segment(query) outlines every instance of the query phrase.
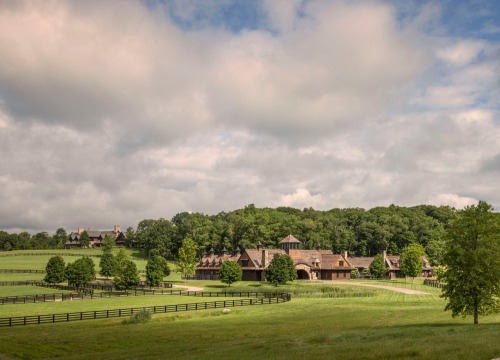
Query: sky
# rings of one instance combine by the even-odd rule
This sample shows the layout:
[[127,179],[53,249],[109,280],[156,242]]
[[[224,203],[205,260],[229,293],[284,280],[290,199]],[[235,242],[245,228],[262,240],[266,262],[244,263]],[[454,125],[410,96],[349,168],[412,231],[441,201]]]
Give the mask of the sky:
[[483,199],[500,210],[500,2],[495,0],[442,1],[352,0],[246,0],[42,1],[0,0],[0,224],[0,231],[54,232],[60,226],[71,232],[81,226],[105,230],[117,225],[134,227],[143,219],[167,218],[184,211],[214,214],[254,204],[258,207],[285,206],[323,210],[352,207],[448,205],[459,209]]

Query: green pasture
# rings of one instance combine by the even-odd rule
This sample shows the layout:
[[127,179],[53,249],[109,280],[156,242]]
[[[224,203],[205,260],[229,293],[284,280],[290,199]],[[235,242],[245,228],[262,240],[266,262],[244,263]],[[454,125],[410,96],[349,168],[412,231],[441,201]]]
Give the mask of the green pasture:
[[[50,359],[56,357],[67,359],[103,358],[108,359],[302,359],[482,359],[489,360],[500,356],[500,314],[480,317],[480,325],[472,326],[472,319],[452,318],[449,312],[444,311],[445,302],[439,296],[441,290],[423,285],[421,279],[401,279],[386,281],[352,280],[326,284],[308,281],[298,281],[288,285],[276,287],[258,282],[239,282],[228,287],[217,281],[182,281],[179,274],[174,271],[166,280],[180,285],[203,287],[207,291],[291,292],[293,299],[290,303],[232,308],[227,314],[218,309],[153,315],[151,322],[136,324],[125,324],[120,318],[6,328],[0,329],[0,359]],[[170,296],[148,296],[118,297],[105,299],[7,305],[0,306],[0,317],[72,312],[211,301],[218,298]],[[41,293],[62,292],[58,290],[27,286],[9,287],[0,288],[0,294],[21,295],[40,289]],[[357,282],[412,289],[429,293],[424,295],[411,295],[356,285]],[[39,256],[19,256],[16,261],[20,265],[29,263]],[[27,279],[28,274],[1,274],[7,282],[17,275]],[[7,268],[3,262],[4,258],[0,257],[0,268]],[[146,260],[133,257],[138,263]]]
[[[54,255],[44,255],[48,253],[55,253],[62,256],[66,264],[70,262],[74,262],[82,256],[87,255],[102,255],[102,250],[93,248],[87,249],[79,249],[75,248],[73,249],[41,250],[25,250],[4,252],[0,252],[0,269],[16,269],[39,270],[44,270],[48,261]],[[137,265],[138,270],[145,270],[147,260],[140,250],[134,249],[123,248],[131,257]],[[96,270],[98,270],[100,258],[96,257],[91,257],[96,266]],[[114,253],[118,252],[118,248],[114,248]],[[22,254],[26,254],[26,256],[17,256]],[[78,256],[71,256],[73,255],[80,255]]]
[[[2,329],[0,333],[0,352],[5,358],[46,359],[57,357],[72,359],[104,358],[109,359],[133,359],[137,358],[158,359],[170,358],[175,359],[414,359],[492,359],[500,355],[500,344],[496,340],[500,331],[500,315],[483,317],[480,326],[473,326],[470,320],[453,319],[443,311],[444,303],[431,296],[414,298],[407,295],[384,292],[373,298],[293,299],[290,303],[236,308],[225,314],[218,310],[156,315],[150,323],[126,325],[119,319],[100,320]],[[146,303],[151,298],[143,298]]]
[[0,272],[0,282],[9,281],[32,281],[43,280],[44,274],[40,274],[20,273],[4,273]]
[[64,293],[70,293],[71,291],[62,290],[56,289],[51,289],[43,287],[33,286],[0,286],[0,297],[20,296],[40,294]]

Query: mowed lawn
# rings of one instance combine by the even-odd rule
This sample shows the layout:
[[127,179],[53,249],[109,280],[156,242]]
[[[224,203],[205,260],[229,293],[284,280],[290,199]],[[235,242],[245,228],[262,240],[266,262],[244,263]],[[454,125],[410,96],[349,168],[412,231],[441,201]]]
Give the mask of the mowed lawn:
[[500,345],[498,339],[500,332],[500,316],[481,317],[482,324],[473,327],[471,320],[453,319],[443,311],[444,303],[432,297],[417,296],[412,298],[407,295],[387,292],[372,298],[311,299],[293,299],[291,303],[235,308],[225,315],[220,310],[204,310],[196,312],[156,315],[150,323],[126,325],[119,319],[99,320],[1,329],[0,336],[0,358],[45,359],[60,357],[67,359],[103,358],[108,359],[306,359],[490,359],[500,356]]
[[[445,301],[439,297],[440,290],[422,285],[422,281],[361,281],[366,283],[407,288],[428,292],[428,295],[411,295],[385,290],[357,286],[348,281],[335,285],[310,282],[295,282],[291,285],[276,288],[262,283],[239,282],[228,289],[219,282],[194,281],[182,283],[178,272],[169,277],[180,285],[200,286],[209,291],[288,291],[294,294],[291,303],[231,308],[227,314],[218,309],[152,315],[153,319],[148,323],[124,324],[121,318],[26,326],[0,328],[0,359],[51,359],[55,357],[67,359],[259,359],[470,359],[493,359],[500,356],[500,314],[480,317],[480,325],[474,326],[471,319],[453,319],[449,312],[444,312]],[[79,300],[51,303],[0,305],[0,317],[84,311],[223,300],[219,298],[176,296],[139,296],[92,300]],[[2,289],[3,294],[23,294],[38,292],[40,288],[19,286]],[[35,264],[37,256],[17,257],[16,263],[28,269]],[[360,297],[338,297],[329,287],[349,288],[348,295],[362,294]],[[40,289],[43,293],[60,292],[52,289]],[[4,258],[0,258],[0,268],[7,268],[3,263]]]

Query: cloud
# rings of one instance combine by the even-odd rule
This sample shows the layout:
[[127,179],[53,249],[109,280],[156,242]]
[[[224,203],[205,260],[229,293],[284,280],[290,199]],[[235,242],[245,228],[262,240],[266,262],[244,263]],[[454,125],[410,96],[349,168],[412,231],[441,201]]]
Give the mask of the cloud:
[[0,4],[0,57],[0,220],[0,229],[54,230],[58,228],[134,226],[143,218],[169,218],[180,211],[197,211],[211,214],[236,209],[253,202],[256,206],[288,206],[327,209],[337,207],[366,207],[395,204],[407,206],[428,202],[459,207],[479,198],[500,205],[498,162],[500,150],[498,61],[499,43],[487,38],[452,34],[442,18],[450,15],[448,4],[405,4],[380,1],[363,2],[333,1],[269,1],[249,2],[192,0],[168,2],[101,2],[15,1]]

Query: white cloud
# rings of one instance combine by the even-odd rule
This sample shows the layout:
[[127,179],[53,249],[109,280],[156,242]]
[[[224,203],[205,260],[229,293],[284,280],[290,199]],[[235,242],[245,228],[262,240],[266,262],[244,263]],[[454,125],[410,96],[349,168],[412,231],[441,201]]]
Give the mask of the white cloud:
[[456,194],[449,193],[439,194],[428,199],[428,203],[433,204],[438,206],[443,205],[447,205],[458,209],[462,209],[466,206],[477,204],[479,200],[474,198],[460,196]]
[[[500,205],[498,159],[500,144],[498,82],[498,42],[450,36],[439,20],[445,5],[426,4],[404,21],[388,2],[307,1],[261,1],[261,29],[245,28],[236,34],[212,20],[223,21],[217,11],[229,2],[191,0],[170,3],[166,14],[161,4],[148,8],[140,2],[11,2],[0,5],[0,144],[0,228],[53,230],[62,225],[69,230],[83,225],[103,229],[115,224],[134,226],[143,218],[169,218],[179,211],[214,213],[232,210],[253,202],[256,206],[335,207],[370,207],[389,204],[412,205],[428,202],[457,206],[479,198]],[[168,13],[188,24],[182,30]]]

